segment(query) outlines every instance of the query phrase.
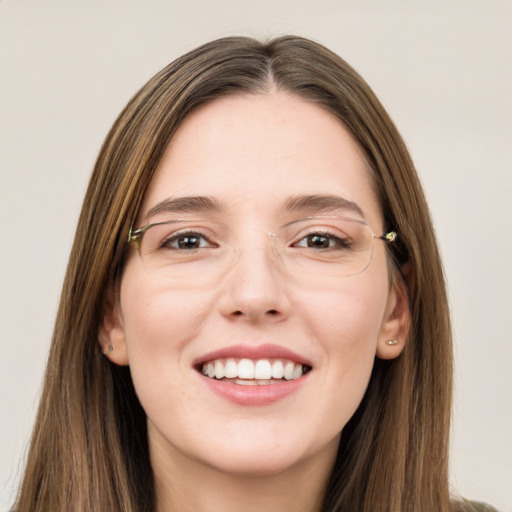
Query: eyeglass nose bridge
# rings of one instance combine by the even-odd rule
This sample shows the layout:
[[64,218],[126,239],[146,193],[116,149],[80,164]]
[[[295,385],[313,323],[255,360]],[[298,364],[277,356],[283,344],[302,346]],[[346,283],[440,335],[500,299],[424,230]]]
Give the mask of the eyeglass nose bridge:
[[258,268],[258,271],[269,272],[276,278],[285,274],[285,264],[283,256],[282,243],[282,238],[276,233],[255,229],[257,233],[263,235],[254,241],[254,236],[255,232],[253,230],[253,242],[244,244],[240,242],[231,248],[231,257],[229,263],[229,270],[236,270],[242,264],[244,271],[251,270]]
[[284,250],[283,237],[277,233],[270,231],[266,231],[263,229],[254,228],[253,234],[261,234],[260,240],[262,244],[256,244],[251,247],[249,246],[253,244],[246,244],[240,243],[238,247],[233,247],[233,253],[235,258],[237,259],[246,251],[256,252],[262,255],[262,257],[275,264],[283,264],[283,256]]

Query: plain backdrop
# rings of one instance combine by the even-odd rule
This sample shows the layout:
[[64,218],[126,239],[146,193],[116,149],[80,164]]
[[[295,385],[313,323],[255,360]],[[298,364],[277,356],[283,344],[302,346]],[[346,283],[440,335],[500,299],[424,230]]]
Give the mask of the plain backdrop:
[[214,0],[0,0],[0,344],[0,386],[1,408],[0,443],[0,510],[7,510],[13,498],[34,416],[58,299],[80,205],[96,153],[113,120],[130,97],[148,78],[177,56],[212,38],[240,33],[260,37],[290,33],[307,36],[327,45],[351,63],[369,82],[391,114],[409,146],[428,195],[444,259],[453,314],[456,349],[456,383],[451,458],[453,492],[492,503],[504,512],[512,512],[512,43],[512,2],[508,0],[353,0]]

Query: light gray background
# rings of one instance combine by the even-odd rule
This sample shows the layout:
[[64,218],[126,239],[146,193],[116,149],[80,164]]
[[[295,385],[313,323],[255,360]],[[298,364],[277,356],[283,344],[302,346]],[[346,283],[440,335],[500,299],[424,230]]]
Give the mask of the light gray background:
[[367,0],[355,1],[254,0],[98,1],[87,0],[0,0],[0,259],[0,385],[1,407],[0,446],[0,510],[6,510],[12,499],[34,414],[62,280],[82,197],[99,146],[113,120],[129,98],[153,74],[180,54],[211,38],[239,33],[261,37],[292,32],[319,40],[348,60],[370,83],[392,115],[410,147],[431,204],[447,272],[454,323],[456,346],[456,387],[451,469],[453,492],[488,501],[506,512],[512,511],[512,337],[510,331],[512,312],[512,44],[512,0]]

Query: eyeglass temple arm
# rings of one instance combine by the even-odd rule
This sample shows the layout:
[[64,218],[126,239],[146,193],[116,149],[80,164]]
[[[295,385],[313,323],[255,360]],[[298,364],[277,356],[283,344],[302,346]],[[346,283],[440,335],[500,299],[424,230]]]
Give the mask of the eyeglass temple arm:
[[394,231],[389,231],[391,232],[387,232],[380,236],[376,237],[377,238],[391,243],[396,241],[397,237],[397,233]]
[[128,243],[134,243],[140,249],[140,245],[142,236],[147,229],[147,227],[145,226],[141,228],[134,231],[131,226],[129,229],[127,240]]

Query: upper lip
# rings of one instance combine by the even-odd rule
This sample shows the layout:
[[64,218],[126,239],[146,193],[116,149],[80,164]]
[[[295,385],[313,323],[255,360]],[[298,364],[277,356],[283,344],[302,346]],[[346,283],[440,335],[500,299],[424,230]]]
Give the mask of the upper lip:
[[285,359],[308,366],[312,366],[311,362],[306,358],[289,349],[279,345],[271,344],[264,344],[255,346],[251,345],[238,344],[216,350],[198,357],[193,364],[196,366],[218,359],[232,358],[239,359],[245,358],[254,360],[261,359],[276,359],[280,358]]

